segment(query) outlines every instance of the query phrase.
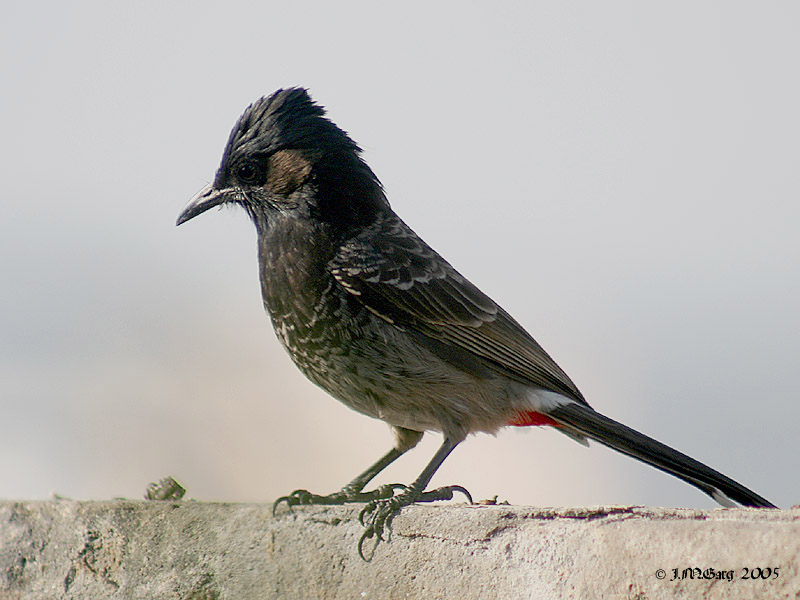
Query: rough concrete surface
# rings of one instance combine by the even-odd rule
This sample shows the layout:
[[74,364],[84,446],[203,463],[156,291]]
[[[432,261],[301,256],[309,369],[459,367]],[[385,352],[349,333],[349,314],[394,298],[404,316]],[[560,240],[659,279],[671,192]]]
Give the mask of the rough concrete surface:
[[661,599],[735,599],[800,598],[800,510],[719,509],[710,511],[632,507],[546,508],[449,505],[409,507],[394,519],[392,539],[376,548],[370,563],[358,557],[356,546],[362,529],[357,520],[360,506],[282,508],[274,519],[267,505],[129,501],[83,502],[58,500],[50,502],[0,502],[0,599],[216,599],[329,598],[377,599],[390,598]]

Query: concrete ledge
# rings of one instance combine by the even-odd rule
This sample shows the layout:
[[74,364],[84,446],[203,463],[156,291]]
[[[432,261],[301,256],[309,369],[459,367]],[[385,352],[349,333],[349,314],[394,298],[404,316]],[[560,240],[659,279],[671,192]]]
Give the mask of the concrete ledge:
[[[414,506],[394,518],[392,542],[378,546],[370,563],[360,560],[355,549],[362,530],[356,519],[360,507],[306,507],[289,513],[283,508],[275,519],[267,505],[126,501],[100,502],[6,502],[0,503],[0,599],[104,598],[197,600],[291,598],[520,598],[731,599],[800,598],[800,510],[719,509],[710,511],[629,507],[606,507],[549,509],[508,506]],[[673,581],[673,568],[684,578]]]

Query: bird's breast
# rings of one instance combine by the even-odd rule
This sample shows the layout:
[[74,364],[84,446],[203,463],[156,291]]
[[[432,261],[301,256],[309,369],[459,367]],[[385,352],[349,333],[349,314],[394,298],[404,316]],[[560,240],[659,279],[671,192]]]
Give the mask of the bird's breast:
[[318,383],[322,376],[328,377],[332,355],[345,350],[362,325],[359,313],[348,294],[339,287],[327,267],[335,248],[321,231],[309,231],[302,223],[288,221],[275,224],[259,235],[259,257],[261,286],[264,303],[280,341],[303,372]]
[[395,425],[416,430],[438,430],[457,435],[476,430],[491,431],[504,424],[502,411],[515,395],[503,379],[479,377],[462,370],[423,347],[402,328],[389,323],[369,311],[356,295],[351,294],[336,281],[328,270],[329,259],[319,249],[319,237],[315,248],[295,242],[287,235],[285,239],[260,236],[259,255],[263,299],[278,338],[298,368],[313,382],[352,409]]

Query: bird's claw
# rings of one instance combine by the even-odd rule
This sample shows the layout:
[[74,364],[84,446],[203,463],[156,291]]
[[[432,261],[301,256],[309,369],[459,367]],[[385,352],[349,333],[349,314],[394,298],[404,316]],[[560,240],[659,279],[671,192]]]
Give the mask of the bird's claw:
[[358,552],[362,559],[367,561],[363,551],[363,545],[366,539],[376,538],[373,551],[381,541],[388,541],[389,536],[385,533],[391,534],[391,522],[396,515],[403,507],[420,502],[432,502],[442,500],[451,500],[455,492],[459,492],[465,495],[469,503],[474,504],[471,495],[464,487],[456,485],[442,487],[426,492],[419,492],[410,487],[397,484],[391,487],[395,489],[402,489],[401,493],[395,496],[374,499],[368,502],[359,514],[359,521],[365,529],[358,543]]
[[396,490],[407,488],[401,484],[386,484],[366,493],[346,486],[341,490],[325,496],[315,494],[303,489],[295,490],[291,494],[278,498],[273,504],[273,517],[281,503],[285,503],[291,512],[293,506],[314,505],[337,505],[354,502],[371,502],[381,499],[385,499],[393,497]]
[[422,492],[412,487],[396,483],[382,485],[369,492],[363,492],[347,486],[339,491],[325,496],[317,495],[302,489],[293,491],[290,495],[279,497],[273,504],[273,517],[280,504],[285,503],[291,512],[293,506],[310,505],[331,505],[352,502],[367,502],[359,513],[358,519],[364,529],[358,544],[358,553],[365,561],[369,560],[364,553],[364,542],[375,537],[375,548],[382,541],[388,541],[393,519],[402,508],[418,502],[429,502],[451,500],[456,492],[464,494],[471,505],[473,500],[470,494],[464,487],[456,485],[447,486],[428,491]]
[[465,496],[469,504],[474,504],[473,498],[467,489],[462,486],[456,485],[452,485],[436,489],[422,494],[421,498],[416,501],[419,502],[430,502],[442,500],[451,500],[453,497],[455,492],[460,492]]
[[288,509],[292,512],[292,506],[307,504],[311,504],[315,495],[303,489],[298,489],[285,496],[280,497],[274,501],[272,508],[273,516],[275,516],[278,506],[282,503],[286,503]]
[[373,553],[380,541],[388,541],[388,536],[384,538],[384,531],[391,534],[391,521],[401,508],[414,502],[413,496],[408,495],[407,490],[400,495],[387,498],[372,500],[362,509],[359,515],[359,521],[365,528],[358,544],[358,552],[360,557],[366,561],[370,560],[364,554],[363,544],[367,539],[376,538]]

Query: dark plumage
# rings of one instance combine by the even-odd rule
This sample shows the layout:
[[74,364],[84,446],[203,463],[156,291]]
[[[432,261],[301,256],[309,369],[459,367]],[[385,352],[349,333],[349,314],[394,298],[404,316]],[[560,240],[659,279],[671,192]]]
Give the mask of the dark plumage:
[[[688,481],[720,502],[769,507],[773,504],[723,475],[682,454],[593,411],[569,377],[510,315],[459,273],[423,241],[390,209],[380,182],[361,157],[360,148],[324,114],[303,89],[280,90],[252,104],[239,119],[230,136],[213,184],[201,191],[178,218],[178,225],[214,206],[231,202],[243,206],[256,225],[262,294],[277,335],[297,366],[315,383],[354,410],[385,421],[393,427],[398,441],[393,449],[341,491],[324,497],[300,491],[282,499],[291,504],[370,500],[363,514],[371,516],[365,536],[380,535],[388,518],[405,504],[452,496],[453,487],[424,492],[430,478],[449,452],[471,432],[492,432],[507,425],[551,425],[580,442],[593,439]],[[397,495],[386,489],[364,494],[363,488],[379,471],[417,443],[426,430],[441,431],[446,441],[421,476]]]

